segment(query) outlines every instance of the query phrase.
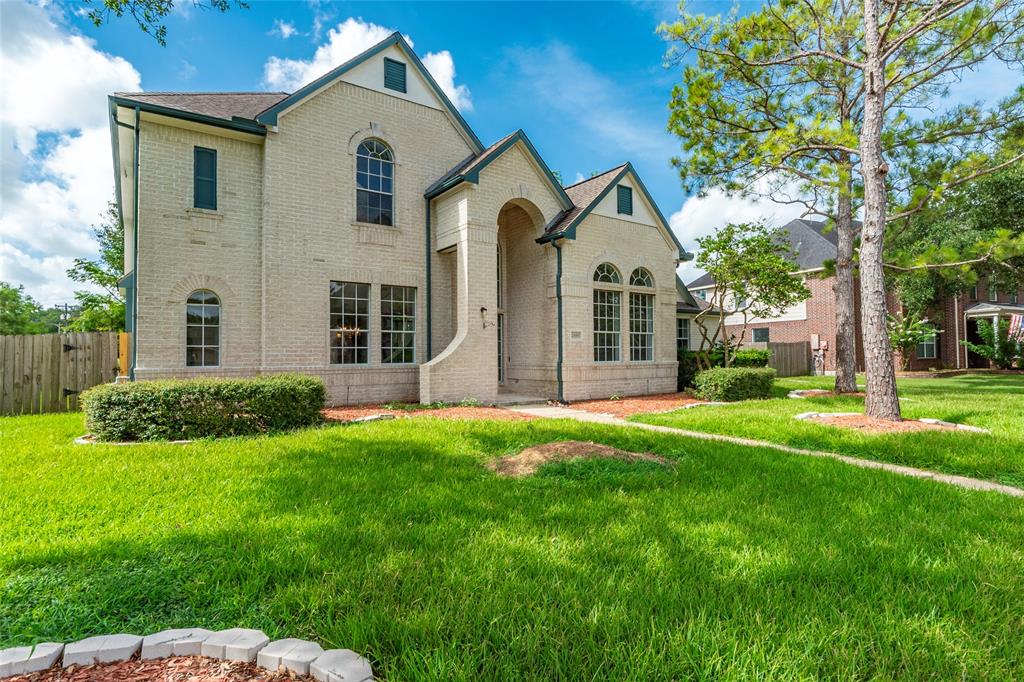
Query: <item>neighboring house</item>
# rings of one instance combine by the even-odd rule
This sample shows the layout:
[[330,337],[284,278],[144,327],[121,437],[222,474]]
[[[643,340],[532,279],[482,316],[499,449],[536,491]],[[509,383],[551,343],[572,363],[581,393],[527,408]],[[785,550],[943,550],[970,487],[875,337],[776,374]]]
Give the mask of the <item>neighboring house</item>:
[[[835,368],[835,345],[836,333],[833,276],[823,277],[825,262],[836,259],[837,234],[823,221],[796,219],[782,227],[795,256],[797,272],[811,292],[809,298],[771,319],[750,318],[743,346],[762,347],[769,342],[806,342],[823,354],[825,371],[832,372]],[[977,323],[979,319],[1007,319],[1014,315],[1024,315],[1021,292],[999,291],[982,280],[972,291],[958,297],[947,297],[929,311],[928,318],[937,331],[932,338],[918,345],[909,366],[913,371],[934,368],[977,368],[990,366],[988,361],[967,350],[961,343],[964,339],[978,342]],[[686,287],[699,300],[712,300],[715,286],[713,278],[704,274]],[[855,279],[855,311],[858,370],[863,370],[858,284]],[[726,317],[726,336],[738,338],[743,323],[740,314]],[[892,296],[888,302],[891,310],[895,310],[898,303]]]
[[[834,276],[824,277],[826,261],[835,260],[837,237],[835,231],[828,228],[826,222],[796,219],[782,227],[791,249],[797,269],[795,275],[800,276],[811,293],[809,298],[792,306],[776,317],[768,318],[749,317],[743,345],[749,347],[763,347],[770,342],[807,342],[823,355],[825,371],[834,371],[836,330],[833,286]],[[715,281],[706,274],[686,285],[690,292],[700,301],[710,301],[714,299]],[[725,318],[725,338],[738,338],[742,329],[742,314],[733,314]],[[862,351],[858,348],[858,365],[863,366]],[[855,313],[858,318],[857,333],[860,337],[859,306]],[[859,291],[855,291],[855,301],[859,303]],[[726,300],[731,301],[727,291]]]
[[627,163],[563,189],[522,130],[484,146],[398,33],[294,93],[117,93],[109,98],[118,203],[126,229],[126,292],[133,378],[237,376],[294,371],[323,376],[332,404],[396,400],[495,402],[504,394],[567,400],[673,391],[676,383],[677,264],[688,257],[631,165]]
[[[700,312],[711,307],[705,300],[696,297],[689,291],[684,283],[677,277],[676,331],[677,349],[695,351],[700,350],[703,338],[699,327],[695,319]],[[707,331],[708,339],[712,338],[717,327],[717,316],[712,312],[700,319]]]

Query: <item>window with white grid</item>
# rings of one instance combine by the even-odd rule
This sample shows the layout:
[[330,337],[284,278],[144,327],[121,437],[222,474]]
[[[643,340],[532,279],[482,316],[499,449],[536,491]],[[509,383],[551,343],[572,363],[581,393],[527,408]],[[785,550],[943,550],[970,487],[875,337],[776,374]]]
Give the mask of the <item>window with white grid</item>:
[[677,318],[676,322],[677,340],[677,350],[689,350],[690,319],[686,318]]
[[332,281],[330,285],[330,342],[332,364],[368,364],[369,331],[369,306],[370,284]]
[[653,361],[653,337],[654,333],[653,316],[653,304],[654,298],[653,294],[629,293],[630,344],[630,361]]
[[389,226],[393,225],[393,202],[394,158],[390,149],[383,143],[377,140],[369,139],[359,145],[356,156],[357,166],[356,172],[357,190],[357,221],[362,222]]
[[620,318],[621,312],[621,292],[595,289],[593,293],[594,308],[593,313],[594,331],[593,335],[594,343],[594,360],[598,362],[614,362],[620,360],[621,326]]
[[415,321],[416,289],[412,287],[381,285],[381,363],[386,364],[409,364],[415,362]]
[[211,367],[219,366],[220,336],[220,300],[214,292],[207,290],[198,290],[190,293],[186,303],[186,366]]

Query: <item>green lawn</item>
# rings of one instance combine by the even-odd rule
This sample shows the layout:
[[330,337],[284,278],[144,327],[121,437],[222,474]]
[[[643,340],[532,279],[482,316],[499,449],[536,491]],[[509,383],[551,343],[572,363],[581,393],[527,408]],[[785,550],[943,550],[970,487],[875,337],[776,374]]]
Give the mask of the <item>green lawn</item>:
[[664,414],[637,416],[635,420],[686,429],[755,438],[810,449],[818,449],[996,481],[1024,488],[1024,377],[1003,375],[966,375],[946,379],[902,379],[898,381],[903,415],[907,418],[929,417],[988,428],[992,435],[963,432],[926,432],[887,434],[864,434],[831,426],[794,420],[793,416],[802,412],[863,412],[863,398],[813,398],[798,400],[785,397],[789,390],[809,388],[833,388],[833,377],[806,377],[779,379],[776,385],[777,400],[749,401],[726,406],[690,409]]
[[[93,634],[187,626],[263,628],[271,637],[305,637],[363,652],[386,680],[716,679],[1024,679],[1024,504],[1019,500],[861,469],[834,462],[631,430],[557,421],[516,423],[404,420],[189,445],[75,446],[69,442],[83,431],[81,415],[0,418],[0,647],[48,639],[68,640]],[[673,468],[571,462],[522,481],[498,478],[483,467],[486,460],[529,444],[570,438],[590,439],[633,450],[658,452],[677,463]]]

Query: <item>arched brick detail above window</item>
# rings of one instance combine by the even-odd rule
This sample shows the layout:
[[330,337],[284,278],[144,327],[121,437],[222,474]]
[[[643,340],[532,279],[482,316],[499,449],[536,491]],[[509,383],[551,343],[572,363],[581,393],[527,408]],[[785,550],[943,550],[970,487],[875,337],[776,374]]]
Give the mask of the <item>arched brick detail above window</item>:
[[221,306],[234,298],[234,292],[222,277],[202,274],[190,274],[176,283],[171,289],[168,303],[183,304],[189,295],[196,290],[208,290],[214,292],[220,300]]

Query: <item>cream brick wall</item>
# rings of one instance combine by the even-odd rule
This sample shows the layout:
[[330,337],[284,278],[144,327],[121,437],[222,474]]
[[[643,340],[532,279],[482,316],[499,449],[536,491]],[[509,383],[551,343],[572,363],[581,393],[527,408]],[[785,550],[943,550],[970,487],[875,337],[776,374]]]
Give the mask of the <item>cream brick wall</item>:
[[[459,400],[469,396],[488,403],[497,397],[496,248],[499,238],[504,246],[508,373],[509,390],[554,397],[556,348],[555,248],[534,241],[562,209],[559,198],[520,143],[482,170],[479,184],[464,184],[432,202],[433,361],[421,366],[426,358],[425,188],[472,152],[468,144],[443,111],[340,81],[284,114],[265,140],[246,140],[210,129],[144,120],[141,133],[139,300],[137,378],[232,375],[301,371],[324,377],[332,404],[395,400]],[[565,392],[568,399],[672,391],[675,381],[674,248],[655,227],[592,213],[578,228],[576,241],[564,240]],[[628,297],[623,298],[622,362],[594,364],[592,345],[592,271],[605,259],[617,266],[625,279],[635,266],[647,266],[657,280],[655,362],[628,362]],[[331,366],[329,346],[329,282],[333,280],[371,284],[369,362],[364,366]],[[356,223],[355,150],[368,136],[384,140],[395,152],[395,225],[389,228]],[[380,363],[380,286],[386,284],[417,288],[417,363],[399,366]],[[196,288],[210,288],[222,298],[221,367],[185,368],[185,298]],[[212,213],[191,208],[194,145],[218,150],[218,209]]]
[[[675,314],[675,261],[677,249],[658,228],[592,213],[578,226],[575,240],[565,240],[563,259],[563,315],[566,338],[563,372],[565,399],[576,400],[622,395],[673,392],[676,385]],[[623,281],[621,286],[601,284],[598,288],[621,290],[621,331],[620,362],[594,362],[593,347],[593,271],[602,262],[609,262],[618,269]],[[628,285],[630,273],[637,267],[646,267],[655,279],[655,303],[654,360],[650,362],[629,361],[629,334],[628,295],[630,291],[651,293],[650,289],[635,288]]]

